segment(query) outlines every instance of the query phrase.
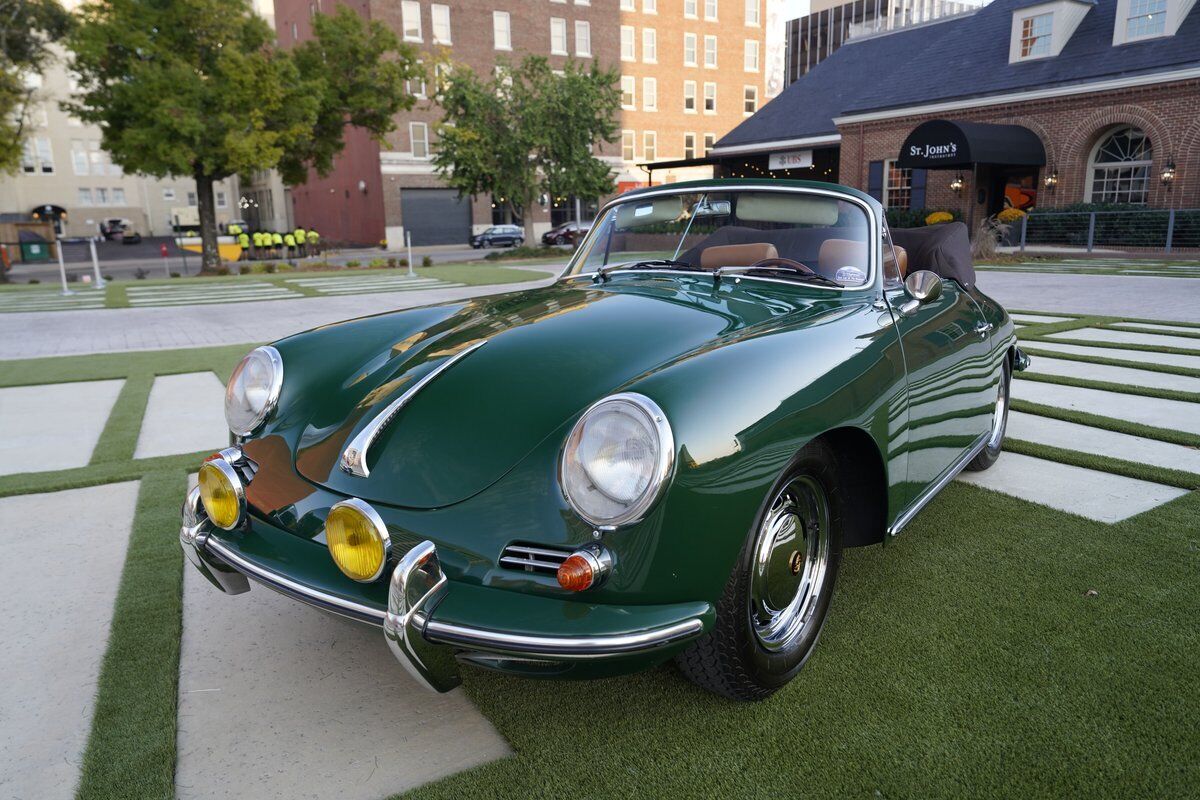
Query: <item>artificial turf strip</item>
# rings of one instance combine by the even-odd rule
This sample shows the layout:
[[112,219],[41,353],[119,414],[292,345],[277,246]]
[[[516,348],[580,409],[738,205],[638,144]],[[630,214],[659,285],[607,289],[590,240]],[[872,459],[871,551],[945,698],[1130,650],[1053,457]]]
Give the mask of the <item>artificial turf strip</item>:
[[89,465],[107,462],[128,461],[133,458],[143,418],[155,376],[151,373],[137,372],[127,376],[90,459]]
[[1200,474],[1171,469],[1066,449],[1018,439],[1006,438],[1004,444],[1005,451],[1026,455],[1075,466],[1190,490],[1200,489]]
[[227,365],[229,370],[255,345],[250,344],[212,347],[64,356],[0,361],[0,387],[4,387],[123,378],[140,373],[163,375],[187,373],[212,369],[214,364]]
[[1150,426],[1119,419],[1017,399],[1011,399],[1011,409],[1118,432],[1190,447],[1200,447],[1200,435],[1169,429]]
[[95,710],[76,796],[78,800],[112,800],[116,798],[174,798],[178,690],[178,674],[182,611],[182,560],[177,538],[172,534],[179,526],[178,504],[186,489],[186,470],[176,469],[147,474],[141,481],[129,547],[114,608],[111,631],[99,677]]
[[1181,401],[1186,402],[1200,403],[1200,393],[1104,381],[1088,379],[1044,373],[1022,372],[1015,375],[1016,379],[1064,385],[1082,388],[1088,388],[1138,396]]
[[842,565],[831,613],[820,644],[797,679],[762,704],[736,704],[705,693],[684,681],[670,665],[639,675],[589,682],[536,681],[473,670],[464,671],[466,692],[513,746],[517,755],[413,791],[411,798],[549,797],[1058,798],[1195,797],[1200,778],[1194,711],[1200,704],[1200,545],[1200,493],[1193,492],[1146,514],[1109,526],[964,484],[952,484],[890,545],[849,551]]
[[1080,354],[1038,349],[1035,344],[1028,346],[1023,344],[1021,348],[1023,352],[1034,357],[1040,357],[1130,368],[1153,372],[1157,372],[1192,377],[1200,377],[1200,369],[1192,369],[1184,367],[1147,362],[1130,361],[1125,359],[1116,359]]
[[1200,355],[1200,341],[1196,349],[1192,349],[1169,346],[1148,345],[1118,342],[1104,342],[1100,341],[1072,339],[1063,337],[1046,338],[1045,334],[1039,332],[1034,336],[1018,336],[1022,343],[1042,341],[1057,344],[1083,346],[1100,350],[1107,349],[1113,349],[1170,354],[1196,356]]

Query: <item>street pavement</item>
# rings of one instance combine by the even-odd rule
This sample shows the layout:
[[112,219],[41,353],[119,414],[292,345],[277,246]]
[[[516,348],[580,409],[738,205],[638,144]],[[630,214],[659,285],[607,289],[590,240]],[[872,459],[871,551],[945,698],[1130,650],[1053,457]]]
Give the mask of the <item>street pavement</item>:
[[1009,309],[1154,319],[1172,322],[1200,322],[1200,279],[1104,275],[981,271],[978,275],[978,287]]

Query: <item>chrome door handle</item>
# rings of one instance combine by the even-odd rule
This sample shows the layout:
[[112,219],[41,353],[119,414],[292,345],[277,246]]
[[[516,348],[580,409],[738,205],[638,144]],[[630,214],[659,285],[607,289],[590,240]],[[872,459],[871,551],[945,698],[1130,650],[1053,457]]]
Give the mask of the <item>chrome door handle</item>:
[[986,338],[988,334],[994,327],[991,323],[983,322],[977,324],[974,330],[978,333],[981,339]]

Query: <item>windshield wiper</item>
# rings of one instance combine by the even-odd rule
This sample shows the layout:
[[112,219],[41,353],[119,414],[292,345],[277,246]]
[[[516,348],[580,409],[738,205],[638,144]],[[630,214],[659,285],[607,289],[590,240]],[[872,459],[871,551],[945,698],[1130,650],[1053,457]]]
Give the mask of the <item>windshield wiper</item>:
[[714,284],[719,284],[722,277],[726,275],[743,274],[754,272],[771,272],[783,275],[801,282],[812,282],[839,288],[845,288],[843,284],[818,273],[806,273],[784,267],[762,266],[749,266],[722,267],[713,271]]
[[690,271],[706,271],[701,268],[686,262],[674,259],[652,259],[633,262],[622,262],[603,266],[597,269],[595,279],[599,281],[607,280],[609,274],[617,270],[634,269],[678,269]]

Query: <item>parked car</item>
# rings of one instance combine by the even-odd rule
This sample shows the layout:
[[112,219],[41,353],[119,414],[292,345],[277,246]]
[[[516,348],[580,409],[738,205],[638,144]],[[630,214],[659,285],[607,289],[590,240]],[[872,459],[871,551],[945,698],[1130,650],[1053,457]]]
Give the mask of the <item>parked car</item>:
[[524,230],[518,225],[494,225],[470,238],[470,245],[475,249],[486,247],[496,247],[501,246],[516,247],[524,244]]
[[586,234],[590,228],[590,223],[572,221],[556,227],[542,235],[541,240],[543,245],[576,245]]
[[123,244],[137,244],[142,242],[142,237],[140,233],[131,228],[127,228],[120,237]]
[[627,193],[608,204],[556,283],[531,290],[407,310],[317,328],[251,351],[232,373],[224,407],[234,444],[207,459],[184,505],[180,539],[190,560],[219,590],[244,593],[251,580],[313,606],[379,628],[402,665],[423,685],[443,692],[458,684],[462,664],[533,676],[597,677],[637,670],[674,658],[685,676],[707,689],[738,700],[762,699],[795,677],[814,647],[827,616],[844,549],[876,544],[897,534],[961,469],[987,469],[1002,455],[1012,371],[1026,366],[1007,312],[976,287],[965,226],[953,222],[913,234],[888,231],[881,204],[853,188],[780,180],[690,182]]
[[109,218],[101,220],[99,224],[99,232],[105,241],[120,239],[126,231],[130,229],[132,224],[129,219],[121,218]]

